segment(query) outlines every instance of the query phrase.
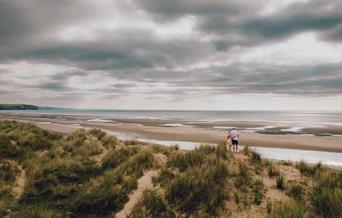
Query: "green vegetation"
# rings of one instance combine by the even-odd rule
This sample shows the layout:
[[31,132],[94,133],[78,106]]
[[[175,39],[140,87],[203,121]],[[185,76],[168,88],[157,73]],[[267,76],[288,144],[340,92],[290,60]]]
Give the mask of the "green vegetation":
[[170,169],[164,168],[163,169],[162,168],[158,177],[154,178],[154,183],[159,183],[162,185],[160,186],[166,187],[171,180],[174,179],[175,175],[175,173],[173,173]]
[[301,174],[308,176],[313,175],[314,175],[315,171],[314,173],[314,168],[310,167],[302,160],[297,164],[297,168],[300,170]]
[[317,177],[316,184],[313,191],[311,195],[311,201],[313,205],[317,212],[325,217],[342,217],[341,204],[342,206],[342,174],[333,172],[330,170],[326,170],[315,177]]
[[248,155],[249,155],[251,151],[248,145],[244,146],[242,153],[247,156]]
[[62,138],[61,134],[40,129],[40,128],[32,124],[24,123],[20,123],[13,121],[4,121],[0,123],[0,130],[1,128],[0,137],[0,158],[11,158],[19,160],[22,160],[31,152],[48,149],[51,148],[54,142]]
[[103,136],[100,140],[103,144],[103,146],[107,149],[115,149],[116,144],[118,143],[118,139],[114,136],[108,135]]
[[258,180],[255,180],[252,187],[253,187],[254,197],[254,203],[258,205],[261,204],[263,196],[263,193],[262,193],[264,186],[263,182],[261,180],[257,179]]
[[260,154],[253,150],[249,153],[251,154],[250,157],[250,161],[252,166],[253,166],[256,173],[256,174],[261,175],[263,171],[264,162],[263,164]]
[[112,169],[116,167],[121,163],[123,162],[129,157],[138,153],[140,150],[138,147],[134,146],[127,146],[125,147],[119,148],[115,150],[110,151],[104,158],[103,162],[102,163],[102,168],[103,170],[108,169]]
[[29,218],[54,218],[62,218],[66,216],[57,210],[50,209],[43,206],[25,205],[26,206],[21,205],[17,207],[16,210],[11,213],[11,218],[24,218],[22,217]]
[[225,165],[223,159],[227,157],[222,154],[219,148],[208,146],[202,146],[195,150],[184,154],[178,154],[170,159],[169,165],[171,166],[178,167],[181,173],[173,178],[166,186],[166,199],[172,206],[183,212],[191,213],[200,212],[210,214],[216,214],[218,209],[222,207],[224,202],[225,196],[224,192],[223,192],[225,180],[228,174],[228,170]]
[[62,158],[57,157],[50,160],[44,161],[44,164],[39,165],[35,163],[36,167],[32,169],[28,178],[27,189],[22,199],[23,202],[31,203],[35,202],[40,203],[43,199],[58,205],[64,209],[69,202],[69,199],[73,194],[79,190],[79,184],[83,184],[88,180],[90,176],[94,174],[96,169],[94,164],[91,162],[86,163],[86,162],[79,159],[73,159],[72,157]]
[[127,194],[136,187],[135,180],[133,178],[129,177],[125,179],[118,173],[114,171],[107,171],[105,174],[96,178],[92,179],[88,182],[82,187],[74,198],[70,200],[71,204],[70,205],[73,212],[85,216],[89,214],[95,214],[98,216],[104,215],[108,215],[112,212],[118,211],[124,204],[128,199]]
[[[156,170],[157,176],[153,178],[153,189],[143,191],[143,196],[130,212],[129,217],[224,217],[232,215],[238,218],[241,214],[253,217],[255,212],[270,217],[302,217],[307,212],[314,217],[341,217],[342,193],[342,173],[328,169],[319,164],[310,166],[303,162],[293,165],[289,163],[262,160],[259,154],[246,148],[245,155],[234,154],[226,150],[226,146],[222,143],[216,146],[202,145],[191,151],[183,151],[174,147],[142,144],[137,141],[121,141],[99,129],[86,130],[79,129],[69,135],[65,135],[41,129],[34,125],[12,121],[0,121],[0,217],[110,217],[122,210],[129,199],[129,194],[138,187],[138,181],[148,170]],[[18,178],[24,175],[24,186],[21,191],[14,193],[13,189],[18,189]],[[270,196],[268,192],[273,189],[287,190],[273,192],[280,196]],[[274,199],[282,199],[281,204]],[[292,172],[298,172],[291,176]]]
[[239,162],[238,168],[238,172],[236,177],[235,179],[235,183],[234,183],[236,188],[239,189],[244,189],[246,185],[248,185],[249,184],[251,180],[250,176],[248,172],[248,168],[246,164],[242,162]]
[[268,217],[269,218],[303,218],[306,211],[306,209],[302,203],[302,202],[295,201],[291,200],[292,201],[287,201],[276,204],[272,209]]
[[167,203],[163,200],[162,196],[155,191],[149,190],[145,190],[143,194],[143,198],[134,209],[130,215],[129,217],[132,218],[148,217],[155,218],[161,218],[159,217],[168,218],[172,218],[176,217],[176,216],[172,210],[171,210],[167,207]]
[[296,200],[302,200],[303,189],[301,185],[295,184],[291,184],[288,188],[287,194],[292,197]]
[[106,133],[100,129],[99,128],[96,128],[89,130],[89,133],[93,136],[97,138],[99,140],[101,140],[105,135],[106,137]]
[[256,153],[258,152],[252,151],[251,152],[251,163],[254,164],[259,164],[261,162],[261,158],[260,154]]
[[281,190],[283,190],[285,188],[285,184],[284,177],[281,175],[280,175],[276,177],[276,187]]
[[330,169],[326,169],[319,163],[313,166],[309,166],[309,165],[302,161],[295,166],[300,170],[302,176],[307,176],[313,179],[315,184],[311,193],[310,192],[310,197],[311,203],[316,212],[324,217],[342,217],[342,213],[341,209],[342,205],[342,172],[334,172]]
[[319,163],[314,166],[310,166],[307,164],[306,164],[303,160],[299,162],[296,167],[300,170],[301,174],[305,176],[315,176],[317,174],[321,173],[322,169],[323,171],[321,163]]
[[20,104],[0,104],[0,110],[39,110],[39,107],[34,105]]
[[212,154],[216,151],[215,147],[207,146],[200,146],[200,147],[191,152],[181,153],[173,153],[167,163],[167,166],[171,167],[175,167],[179,169],[179,170],[183,172],[184,171],[189,167],[198,166],[202,164],[205,160],[207,155]]
[[15,181],[16,174],[18,173],[18,169],[9,162],[10,161],[4,160],[0,160],[0,197],[9,197],[10,195],[11,189]]
[[[0,121],[0,148],[1,164],[0,162],[1,205],[10,205],[12,217],[45,217],[64,216],[81,217],[107,216],[121,209],[127,200],[130,192],[136,188],[138,178],[142,175],[144,170],[154,167],[154,161],[152,153],[148,151],[141,151],[140,147],[133,145],[122,146],[116,148],[119,142],[115,137],[106,135],[103,131],[96,129],[87,131],[80,129],[67,136],[43,130],[34,125],[26,123],[20,123],[13,121]],[[16,204],[11,192],[18,171],[13,163],[22,164],[27,173],[25,191]],[[5,208],[0,207],[1,214],[6,215]],[[96,159],[103,156],[100,165]],[[105,151],[106,155],[102,155]]]
[[0,110],[55,110],[62,109],[64,108],[56,107],[43,107],[34,105],[24,104],[0,104]]
[[279,176],[279,171],[273,164],[269,164],[268,169],[268,175],[271,179],[272,178],[276,176]]

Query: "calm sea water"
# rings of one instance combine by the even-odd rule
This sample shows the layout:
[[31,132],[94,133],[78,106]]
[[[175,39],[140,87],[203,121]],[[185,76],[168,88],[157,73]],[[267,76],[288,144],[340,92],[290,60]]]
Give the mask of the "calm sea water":
[[291,126],[291,124],[299,126],[325,126],[329,125],[336,126],[342,126],[342,112],[296,111],[183,111],[153,110],[92,110],[66,109],[64,110],[53,110],[19,111],[2,111],[2,113],[9,113],[39,115],[43,114],[60,115],[88,116],[93,118],[104,119],[127,118],[137,118],[181,120],[184,121],[206,121],[210,122],[223,121],[237,121],[260,122],[278,123]]
[[[295,149],[278,148],[260,147],[252,147],[255,151],[259,153],[262,157],[275,160],[286,160],[298,162],[302,160],[308,163],[314,164],[320,162],[323,164],[337,167],[342,169],[342,153],[333,152],[315,151]],[[109,134],[114,135],[123,140],[137,140],[164,145],[168,146],[177,145],[182,149],[187,150],[192,150],[199,146],[199,143],[192,142],[188,141],[181,141],[159,140],[147,139],[142,137],[138,135],[107,130],[106,132]],[[242,150],[244,146],[240,146],[240,150]]]

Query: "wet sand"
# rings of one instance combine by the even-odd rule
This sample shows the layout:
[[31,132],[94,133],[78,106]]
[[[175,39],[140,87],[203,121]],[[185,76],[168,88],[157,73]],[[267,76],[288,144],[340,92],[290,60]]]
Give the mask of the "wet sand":
[[[135,120],[133,119],[126,120],[122,119],[107,123],[99,122],[89,122],[86,117],[57,116],[41,117],[10,115],[2,114],[0,119],[5,119],[29,122],[35,123],[42,128],[65,133],[69,133],[80,127],[95,128],[99,128],[119,132],[136,134],[143,138],[149,139],[181,141],[189,141],[201,143],[219,143],[225,141],[226,133],[225,131],[200,127],[167,127],[159,126],[161,123],[166,121],[146,119],[147,123],[143,123],[144,119]],[[323,151],[338,152],[342,153],[342,136],[325,136],[303,135],[282,135],[262,134],[241,130],[240,132],[241,144],[258,147],[263,147],[284,148],[310,150]]]

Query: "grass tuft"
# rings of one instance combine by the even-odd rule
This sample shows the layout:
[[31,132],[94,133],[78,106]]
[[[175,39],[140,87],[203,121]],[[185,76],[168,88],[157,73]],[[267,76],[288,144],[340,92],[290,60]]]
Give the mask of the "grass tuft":
[[278,176],[280,175],[278,174],[280,174],[278,169],[272,164],[269,164],[268,169],[268,176],[271,178]]
[[258,179],[254,181],[252,185],[253,189],[254,197],[254,203],[258,205],[260,205],[262,201],[263,195],[263,189],[264,185],[262,181],[263,180]]
[[283,190],[285,188],[285,184],[284,177],[281,175],[280,175],[276,177],[276,185],[277,189]]
[[106,172],[103,176],[95,178],[86,183],[82,188],[76,195],[68,205],[74,214],[81,214],[85,215],[92,214],[99,216],[108,215],[113,212],[119,211],[123,206],[128,199],[127,194],[128,190],[123,187],[122,183],[127,183],[132,182],[133,178],[130,178],[123,181],[123,177],[117,173],[113,170]]
[[15,181],[16,176],[18,173],[18,169],[9,162],[10,161],[4,160],[0,160],[0,199],[6,197],[11,197],[11,189]]
[[223,160],[227,160],[228,158],[228,154],[227,150],[226,145],[222,143],[223,144],[218,144],[216,148],[215,149],[215,153],[217,157],[223,159]]
[[248,172],[248,168],[246,164],[242,162],[239,162],[239,166],[237,175],[234,183],[236,188],[243,188],[250,183],[251,179],[251,178]]
[[207,158],[208,155],[213,154],[214,154],[220,158],[225,157],[222,151],[222,147],[220,148],[216,148],[213,146],[205,145],[201,145],[201,146],[192,151],[191,151],[184,153],[176,152],[178,153],[173,153],[170,157],[167,163],[168,168],[169,167],[175,167],[179,168],[180,171],[184,171],[189,167],[197,166],[202,164],[203,163],[204,163]]
[[97,138],[99,140],[101,140],[105,135],[106,137],[106,132],[105,132],[98,128],[93,128],[95,129],[90,129],[88,132],[93,136]]
[[225,199],[224,188],[224,181],[228,174],[225,164],[221,160],[216,160],[215,163],[210,163],[199,166],[194,166],[189,168],[183,173],[173,179],[166,187],[166,198],[171,205],[183,212],[194,212],[203,209],[205,213],[212,214],[216,214],[218,209],[222,207]]
[[314,166],[310,166],[307,164],[306,164],[302,159],[296,166],[300,171],[302,175],[307,176],[314,176],[319,173],[323,170],[321,163],[319,163]]
[[251,153],[251,151],[248,145],[245,145],[243,149],[242,153],[247,156]]
[[29,205],[21,205],[13,211],[12,212],[10,216],[12,218],[24,218],[22,217],[29,218],[61,218],[66,217],[66,214],[64,214],[58,211],[59,210],[54,210],[46,207]]
[[116,144],[117,146],[118,140],[115,136],[107,135],[105,135],[105,136],[101,138],[101,141],[104,147],[108,149],[115,149]]
[[296,200],[302,200],[303,190],[302,186],[298,184],[292,184],[288,187],[287,194],[288,195],[292,197]]
[[154,183],[160,183],[162,187],[166,187],[169,182],[173,179],[175,178],[175,174],[169,169],[165,168],[163,168],[160,172],[159,176],[154,178]]
[[302,203],[303,202],[291,200],[289,201],[287,201],[276,204],[272,209],[272,210],[268,216],[268,218],[303,218],[306,211],[306,209]]
[[251,156],[250,160],[252,164],[260,164],[261,162],[261,158],[260,154],[254,151],[251,151]]
[[128,217],[131,218],[137,218],[144,217],[157,218],[161,217],[168,218],[172,218],[176,217],[173,211],[169,209],[168,209],[167,205],[163,200],[161,196],[155,191],[149,190],[145,190],[143,193],[143,197],[141,201],[136,205],[132,212]]
[[310,199],[311,197],[311,202],[317,213],[322,215],[325,217],[342,217],[341,204],[342,206],[342,174],[333,172],[329,170],[325,170],[327,171],[321,173],[317,178],[316,184],[311,194]]
[[123,162],[128,158],[138,153],[141,150],[137,147],[133,146],[126,146],[121,148],[112,150],[105,156],[103,161],[102,164],[102,170],[104,170],[112,168],[112,169],[116,167]]

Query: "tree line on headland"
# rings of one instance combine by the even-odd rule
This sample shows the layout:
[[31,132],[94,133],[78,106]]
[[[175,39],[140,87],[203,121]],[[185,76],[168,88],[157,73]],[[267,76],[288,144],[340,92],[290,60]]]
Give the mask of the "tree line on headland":
[[0,104],[0,110],[39,110],[39,107],[34,105],[22,104]]

